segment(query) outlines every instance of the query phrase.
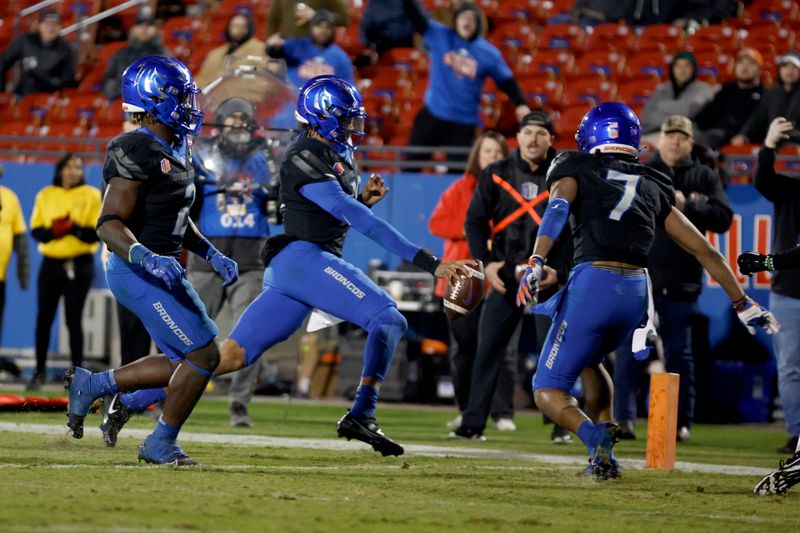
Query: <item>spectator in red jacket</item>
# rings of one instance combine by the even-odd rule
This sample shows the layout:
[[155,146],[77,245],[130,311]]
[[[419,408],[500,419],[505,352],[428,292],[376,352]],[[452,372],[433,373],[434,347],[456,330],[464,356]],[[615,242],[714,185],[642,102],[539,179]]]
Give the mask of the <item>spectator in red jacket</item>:
[[[470,204],[480,171],[493,162],[508,157],[509,149],[504,137],[494,131],[486,131],[475,141],[470,152],[465,174],[444,191],[429,220],[429,229],[432,234],[445,239],[443,261],[471,258],[464,228],[467,210]],[[451,333],[456,345],[452,353],[452,372],[456,399],[460,411],[466,408],[469,393],[472,368],[478,341],[478,324],[481,306],[473,312],[450,322]],[[444,293],[445,280],[437,280],[436,295],[441,297]],[[494,406],[512,404],[508,399],[500,398],[495,394]],[[447,424],[450,429],[460,427],[461,415]],[[506,364],[501,372],[501,380],[509,369]],[[502,387],[503,391],[513,393],[513,387]],[[498,412],[493,408],[493,415]]]

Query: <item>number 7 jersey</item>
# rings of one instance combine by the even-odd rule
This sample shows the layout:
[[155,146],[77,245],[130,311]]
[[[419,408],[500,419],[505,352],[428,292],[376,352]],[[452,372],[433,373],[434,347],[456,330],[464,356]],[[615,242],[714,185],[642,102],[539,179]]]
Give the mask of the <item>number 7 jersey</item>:
[[647,255],[654,239],[656,226],[662,227],[674,201],[671,179],[665,175],[636,161],[605,154],[586,154],[578,152],[563,152],[554,159],[547,173],[547,181],[550,186],[561,178],[572,177],[578,182],[577,196],[572,204],[570,221],[574,240],[574,263],[598,260],[623,262],[644,267],[647,263]]
[[189,146],[185,138],[180,146],[171,147],[144,127],[113,138],[109,143],[103,169],[103,177],[106,184],[114,178],[119,178],[143,182],[133,213],[126,224],[138,241],[157,254],[178,257],[181,251],[184,234],[188,225],[189,213],[195,197],[194,170]]

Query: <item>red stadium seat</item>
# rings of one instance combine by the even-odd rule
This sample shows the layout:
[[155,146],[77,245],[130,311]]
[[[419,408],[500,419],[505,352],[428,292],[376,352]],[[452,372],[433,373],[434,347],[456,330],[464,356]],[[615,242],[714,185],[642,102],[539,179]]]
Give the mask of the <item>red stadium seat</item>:
[[523,94],[530,107],[534,108],[555,109],[560,107],[563,88],[563,84],[558,80],[550,77],[544,77],[539,74],[518,78]]
[[407,68],[415,72],[420,73],[428,71],[428,61],[427,56],[424,51],[417,48],[393,48],[384,53],[378,60],[378,66],[396,67]]
[[105,44],[101,47],[97,55],[96,62],[104,69],[112,57],[122,48],[128,45],[129,41],[116,41]]
[[623,102],[632,107],[641,107],[659,85],[660,81],[654,78],[643,78],[645,79],[632,80],[618,85],[616,97],[617,101]]
[[757,20],[772,20],[781,24],[798,19],[798,2],[791,0],[756,0],[746,8],[747,15],[752,19]]
[[724,25],[711,25],[698,28],[695,32],[686,39],[685,46],[687,49],[697,53],[702,50],[713,50],[717,52],[723,52],[738,49],[740,41],[739,35],[735,27]]
[[486,14],[494,21],[499,24],[508,23],[512,23],[520,25],[525,25],[530,24],[536,21],[538,12],[538,4],[542,3],[533,0],[503,0],[498,4],[499,9],[494,13],[486,8],[487,6],[481,6]]
[[581,106],[589,104],[593,106],[605,101],[613,101],[616,95],[616,85],[612,82],[608,80],[600,78],[584,78],[571,80],[566,83],[561,103],[565,107]]
[[778,26],[774,24],[756,26],[744,30],[740,30],[743,35],[741,45],[754,48],[763,54],[768,52],[779,53],[793,48],[796,42],[796,32],[788,27]]
[[583,49],[585,37],[585,32],[581,26],[574,24],[553,24],[543,28],[539,35],[537,47],[543,50],[553,50],[566,49],[574,51],[578,51]]
[[521,75],[540,75],[544,73],[548,74],[554,77],[560,77],[565,76],[572,72],[574,65],[574,54],[567,50],[538,50],[532,55],[526,55],[521,57],[517,63],[517,72]]
[[668,24],[654,24],[641,29],[634,42],[634,49],[641,52],[650,51],[657,51],[671,53],[681,48],[684,41],[684,35],[683,31],[680,27]]
[[624,71],[625,60],[625,56],[615,51],[611,51],[606,49],[600,49],[586,52],[577,59],[573,70],[571,74],[572,77],[593,77],[614,78]]
[[591,104],[583,104],[563,109],[560,113],[555,125],[555,135],[557,139],[574,139],[574,135],[583,117],[594,106]]
[[41,131],[42,138],[39,149],[44,150],[67,152],[86,151],[91,150],[92,145],[84,140],[88,134],[88,129],[78,124],[59,123],[43,127]]
[[532,50],[535,46],[537,34],[530,25],[519,22],[508,22],[499,25],[493,29],[489,37],[490,41],[499,47],[509,47],[528,51]]
[[121,130],[124,119],[124,114],[121,107],[121,99],[117,99],[100,107],[95,114],[93,118],[93,123],[98,126],[112,126]]
[[698,79],[713,84],[720,83],[730,77],[731,70],[734,57],[726,52],[715,52],[710,52],[696,54],[697,65],[696,74]]
[[604,49],[619,52],[623,52],[629,49],[633,46],[635,36],[632,28],[624,24],[614,23],[606,23],[586,28],[586,33],[585,48],[588,50],[598,51]]
[[662,79],[668,76],[669,67],[674,57],[670,54],[659,51],[641,52],[634,53],[628,56],[624,69],[623,76],[626,79],[631,79],[651,77],[658,79]]
[[103,94],[99,93],[79,94],[81,93],[70,93],[69,95],[62,98],[58,103],[49,119],[49,123],[68,123],[88,125],[91,121],[99,108],[107,104],[107,99]]
[[204,29],[204,24],[200,18],[188,16],[178,16],[167,19],[162,29],[162,33],[166,43],[173,43],[191,41],[195,33]]

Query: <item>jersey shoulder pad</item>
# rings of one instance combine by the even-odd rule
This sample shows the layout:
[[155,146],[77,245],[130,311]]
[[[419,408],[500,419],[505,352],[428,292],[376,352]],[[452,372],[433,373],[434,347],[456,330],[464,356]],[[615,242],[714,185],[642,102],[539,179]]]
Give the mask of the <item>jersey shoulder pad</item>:
[[133,131],[116,136],[109,142],[103,170],[103,177],[106,182],[115,177],[137,181],[144,181],[148,179],[155,161],[160,161],[158,142],[149,135]]
[[571,177],[578,178],[581,170],[588,164],[592,156],[574,151],[562,152],[555,156],[548,169],[546,177],[548,184],[564,177]]
[[332,154],[336,154],[324,143],[314,139],[299,139],[288,148],[285,154],[282,169],[286,167],[298,183],[308,183],[312,181],[324,181],[337,179],[334,168],[335,162]]
[[675,192],[672,180],[669,176],[660,171],[647,166],[644,166],[643,176],[655,185],[660,192],[667,196],[671,205],[674,205],[675,201]]

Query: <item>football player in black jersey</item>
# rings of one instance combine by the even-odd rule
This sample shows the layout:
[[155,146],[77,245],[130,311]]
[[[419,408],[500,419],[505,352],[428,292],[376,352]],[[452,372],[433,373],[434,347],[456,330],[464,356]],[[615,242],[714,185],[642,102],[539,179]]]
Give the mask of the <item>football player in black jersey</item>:
[[[619,477],[620,471],[612,449],[620,434],[620,427],[611,421],[611,380],[600,365],[605,355],[614,349],[633,331],[633,352],[646,356],[648,337],[654,336],[652,295],[645,265],[656,226],[662,227],[674,240],[695,257],[722,286],[730,298],[740,320],[754,333],[754,326],[761,326],[770,334],[780,328],[772,315],[744,293],[724,259],[673,204],[674,194],[668,177],[638,162],[640,131],[638,118],[625,104],[603,103],[592,110],[583,118],[576,135],[578,151],[561,153],[551,164],[547,178],[550,189],[550,201],[543,217],[528,267],[520,282],[517,305],[535,302],[544,264],[556,238],[570,218],[574,242],[574,266],[565,289],[534,310],[554,317],[532,382],[537,406],[558,424],[577,434],[589,451],[588,472],[600,479]],[[584,369],[583,378],[597,382],[605,391],[594,410],[598,419],[594,422],[579,408],[577,400],[568,393]]]
[[407,326],[394,301],[363,272],[341,258],[344,237],[351,227],[438,278],[469,276],[467,266],[472,260],[443,262],[410,242],[387,222],[375,216],[369,208],[385,196],[388,190],[379,176],[372,176],[362,190],[353,155],[361,139],[366,115],[360,95],[354,86],[341,78],[325,75],[310,79],[299,93],[296,115],[301,124],[296,141],[285,152],[280,169],[280,188],[285,234],[270,237],[264,250],[265,272],[263,290],[239,318],[228,339],[223,342],[217,375],[235,371],[252,364],[268,349],[291,335],[314,308],[360,326],[368,332],[361,380],[352,408],[338,421],[338,436],[365,442],[384,455],[402,455],[403,448],[384,435],[375,418],[378,391],[388,369],[396,347]]
[[107,281],[116,298],[141,319],[153,339],[165,355],[149,356],[118,369],[94,374],[80,367],[69,369],[66,380],[69,393],[68,424],[75,438],[82,438],[84,417],[95,398],[117,392],[142,388],[169,387],[163,412],[154,431],[139,447],[139,459],[152,463],[182,466],[197,464],[176,444],[177,434],[204,390],[220,359],[216,342],[217,328],[206,312],[177,259],[183,247],[206,259],[228,286],[238,279],[237,264],[218,251],[201,235],[188,216],[195,196],[194,174],[189,137],[198,133],[203,118],[194,101],[198,90],[188,69],[178,60],[162,56],[148,56],[132,63],[123,74],[122,85],[123,110],[132,113],[140,128],[116,137],[109,142],[103,173],[107,185],[101,215],[97,223],[98,234],[111,251],[107,264]]

